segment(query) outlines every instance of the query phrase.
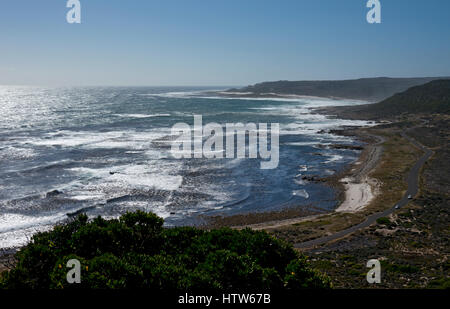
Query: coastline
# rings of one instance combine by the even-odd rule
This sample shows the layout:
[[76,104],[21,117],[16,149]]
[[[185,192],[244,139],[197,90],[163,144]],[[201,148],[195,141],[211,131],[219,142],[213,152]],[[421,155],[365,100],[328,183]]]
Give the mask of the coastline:
[[[262,230],[263,229],[273,229],[299,223],[316,218],[320,216],[338,213],[357,213],[362,211],[380,194],[380,184],[377,179],[368,175],[378,166],[383,150],[382,144],[385,140],[380,136],[372,134],[366,131],[366,127],[345,127],[329,130],[331,134],[349,136],[356,140],[365,143],[357,160],[349,164],[339,173],[323,178],[312,177],[312,181],[319,182],[331,187],[336,191],[336,199],[338,203],[334,210],[326,211],[311,211],[310,206],[304,209],[294,207],[282,209],[278,211],[245,213],[234,215],[200,216],[204,222],[202,228],[209,229],[221,227],[229,227],[238,229],[247,228]],[[315,99],[342,100],[360,102],[360,100],[329,96],[325,97],[289,94],[221,91],[204,92],[204,94],[230,98],[267,99]],[[333,118],[357,120],[374,120],[361,118],[356,115],[350,115],[340,113],[345,106],[312,107],[311,112]],[[335,143],[329,147],[353,149],[357,147]],[[378,125],[386,122],[377,120]]]
[[378,136],[372,135],[371,136],[379,140],[376,142],[368,145],[357,161],[351,165],[351,171],[347,177],[343,177],[339,180],[344,183],[345,189],[345,200],[336,208],[335,212],[356,212],[363,209],[379,194],[380,185],[377,179],[370,176],[371,171],[376,167],[380,159],[383,149],[382,145],[386,139]]
[[226,98],[234,98],[257,99],[287,99],[285,100],[294,99],[316,99],[339,100],[343,100],[357,102],[361,102],[372,103],[376,101],[368,101],[361,99],[353,99],[344,97],[334,96],[318,96],[308,95],[286,94],[276,93],[272,92],[266,93],[244,92],[222,91],[208,91],[202,93],[207,96],[211,95]]
[[[259,213],[248,214],[248,216],[252,216],[254,221],[260,218],[260,222],[254,223],[244,223],[241,219],[242,215],[209,218],[214,220],[214,224],[207,224],[207,228],[226,226],[237,229],[250,228],[256,230],[269,230],[302,223],[311,220],[316,219],[324,215],[328,215],[336,213],[356,213],[362,211],[379,193],[380,184],[376,178],[370,177],[370,173],[376,168],[379,163],[383,149],[382,145],[384,138],[379,136],[367,133],[363,127],[352,127],[332,131],[335,134],[339,134],[348,136],[352,136],[356,139],[365,143],[363,150],[357,160],[350,164],[341,172],[321,180],[325,185],[333,187],[336,191],[337,207],[331,211],[300,215],[296,215],[292,212],[293,216],[280,219],[270,213]],[[237,224],[229,224],[234,221]]]
[[[370,170],[361,167],[369,165],[374,168],[379,158],[379,154],[375,156],[370,155],[371,151],[378,148],[373,146],[377,143],[375,136],[364,133],[364,127],[345,127],[331,131],[333,134],[351,136],[360,141],[365,143],[363,150],[355,162],[348,164],[343,171],[331,176],[314,181],[320,181],[325,185],[333,187],[336,191],[336,197],[338,204],[334,210],[326,211],[313,207],[285,209],[279,211],[243,214],[231,216],[217,217],[206,217],[207,222],[203,228],[214,228],[224,226],[238,229],[247,228],[251,228],[256,230],[271,229],[299,223],[337,212],[356,212],[362,210],[374,197],[377,193],[377,181],[367,176]],[[5,261],[8,261],[20,247],[6,252],[0,252],[0,272],[4,267]],[[317,113],[333,117],[329,112],[321,111]],[[303,98],[307,96],[289,96],[290,98]],[[338,144],[334,144],[330,147],[341,147],[344,145]],[[288,96],[281,95],[279,97],[287,98]],[[318,112],[315,108],[313,112]],[[268,99],[272,98],[265,96]]]

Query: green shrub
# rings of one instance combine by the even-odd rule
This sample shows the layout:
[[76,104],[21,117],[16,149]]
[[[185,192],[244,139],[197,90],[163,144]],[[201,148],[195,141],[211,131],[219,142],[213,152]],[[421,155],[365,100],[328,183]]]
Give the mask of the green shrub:
[[419,272],[420,270],[419,268],[413,265],[407,264],[393,264],[383,261],[381,262],[382,270],[383,268],[386,272],[399,273],[403,273],[410,274]]
[[[225,290],[274,289],[331,288],[330,279],[310,267],[305,258],[286,243],[277,239],[262,231],[222,229],[207,231],[189,227],[163,228],[163,220],[152,213],[139,212],[127,213],[118,219],[106,220],[99,217],[91,221],[83,214],[68,223],[54,227],[52,231],[35,234],[32,238],[31,242],[16,253],[17,263],[16,267],[0,277],[0,288],[100,288],[104,289],[147,288],[164,290],[173,289],[183,290],[204,288]],[[68,269],[65,264],[71,259],[78,259],[81,265],[81,284],[69,284],[66,279]]]
[[429,285],[428,283],[427,288],[434,289],[450,289],[450,279],[448,278],[439,278],[429,282]]
[[391,223],[389,219],[390,218],[385,217],[381,217],[377,219],[376,222],[381,225],[389,225]]

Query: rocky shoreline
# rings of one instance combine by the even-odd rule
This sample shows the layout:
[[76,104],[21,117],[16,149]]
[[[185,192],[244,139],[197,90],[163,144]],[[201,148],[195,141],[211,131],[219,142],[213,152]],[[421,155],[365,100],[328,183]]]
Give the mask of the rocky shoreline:
[[[340,129],[332,130],[331,133],[344,136],[350,136],[363,143],[364,146],[336,144],[326,146],[338,149],[345,149],[360,150],[361,154],[355,162],[349,164],[341,171],[333,175],[325,177],[320,177],[312,175],[303,176],[303,180],[318,183],[333,187],[336,192],[336,198],[338,205],[334,211],[326,212],[318,208],[310,207],[304,210],[297,208],[289,209],[284,209],[280,211],[244,214],[229,216],[217,216],[204,218],[206,221],[205,228],[212,228],[226,226],[234,228],[271,229],[303,222],[321,215],[333,213],[337,211],[342,212],[355,212],[364,208],[377,193],[377,182],[367,176],[370,171],[375,168],[381,156],[382,148],[380,144],[384,141],[379,137],[369,134],[362,127],[348,127]],[[370,191],[369,199],[366,197]],[[365,198],[360,198],[361,194]]]

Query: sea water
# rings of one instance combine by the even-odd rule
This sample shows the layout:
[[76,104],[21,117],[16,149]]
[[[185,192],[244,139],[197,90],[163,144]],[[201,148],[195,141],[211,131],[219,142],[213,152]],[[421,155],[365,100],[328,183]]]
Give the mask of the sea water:
[[[84,212],[91,217],[115,218],[128,211],[142,210],[153,212],[164,218],[167,226],[199,224],[203,216],[226,215],[279,210],[289,207],[303,207],[312,206],[327,211],[336,207],[335,192],[325,184],[304,181],[303,176],[328,176],[338,171],[358,157],[358,151],[328,147],[333,143],[354,144],[352,138],[330,134],[329,130],[345,126],[361,126],[369,123],[361,121],[342,120],[313,113],[311,107],[360,104],[365,102],[311,98],[268,99],[262,98],[227,98],[212,95],[209,87],[110,87],[54,88],[10,86],[0,86],[0,249],[24,245],[34,233],[48,229],[78,213]],[[194,115],[202,115],[204,123],[280,123],[279,162],[277,169],[261,170],[259,159],[176,159],[171,154],[170,142],[172,125],[181,122],[192,124]]]

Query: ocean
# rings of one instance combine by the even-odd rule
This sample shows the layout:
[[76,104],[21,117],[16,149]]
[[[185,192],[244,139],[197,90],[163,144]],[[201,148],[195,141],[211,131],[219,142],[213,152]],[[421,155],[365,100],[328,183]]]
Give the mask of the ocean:
[[[365,102],[311,98],[268,99],[260,98],[226,98],[204,93],[214,89],[206,87],[101,87],[55,88],[9,86],[0,86],[0,248],[18,247],[26,243],[35,232],[46,230],[77,213],[84,212],[91,217],[100,216],[114,218],[128,211],[142,210],[153,212],[164,218],[167,226],[190,225],[200,224],[202,216],[228,215],[279,210],[289,207],[306,207],[312,205],[327,212],[337,206],[334,190],[324,184],[304,181],[303,176],[331,176],[360,155],[357,150],[331,148],[332,144],[353,144],[358,143],[349,137],[331,134],[328,130],[346,126],[358,126],[371,125],[367,122],[335,119],[312,113],[312,107],[360,104]],[[280,123],[279,162],[277,169],[260,169],[260,159],[188,159],[176,159],[170,153],[171,127],[178,122],[193,124],[193,115],[202,115],[204,123]]]

